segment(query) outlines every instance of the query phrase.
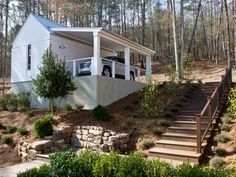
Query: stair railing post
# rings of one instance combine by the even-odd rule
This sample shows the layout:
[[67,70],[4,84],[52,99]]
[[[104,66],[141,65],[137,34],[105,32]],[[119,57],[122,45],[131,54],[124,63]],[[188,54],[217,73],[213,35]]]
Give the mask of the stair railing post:
[[224,79],[224,75],[221,75],[221,79],[222,87],[222,98],[224,95],[225,86]]
[[207,99],[208,103],[209,101],[208,112],[208,124],[211,122],[212,118],[212,98],[209,96]]
[[196,128],[197,142],[197,153],[201,153],[201,115],[200,114],[196,114]]

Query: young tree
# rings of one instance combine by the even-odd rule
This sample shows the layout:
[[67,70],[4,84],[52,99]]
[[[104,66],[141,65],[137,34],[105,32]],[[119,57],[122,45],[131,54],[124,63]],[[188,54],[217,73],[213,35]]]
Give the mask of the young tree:
[[37,95],[46,99],[48,99],[49,103],[49,109],[53,114],[53,103],[54,99],[59,98],[66,98],[68,94],[71,94],[76,88],[74,81],[73,83],[71,72],[67,70],[67,68],[64,61],[58,60],[57,55],[52,52],[50,48],[49,49],[48,48],[43,56],[43,65],[39,69],[40,72],[36,79],[33,79],[34,90]]

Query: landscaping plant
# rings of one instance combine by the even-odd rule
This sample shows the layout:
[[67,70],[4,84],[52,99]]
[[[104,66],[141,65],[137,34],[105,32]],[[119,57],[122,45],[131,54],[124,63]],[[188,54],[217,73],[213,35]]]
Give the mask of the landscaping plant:
[[16,94],[10,93],[12,94],[5,95],[6,101],[6,107],[9,111],[13,112],[17,110],[17,103],[18,99]]
[[18,128],[17,131],[21,136],[27,135],[28,132],[26,128]]
[[43,63],[41,67],[39,69],[39,75],[37,75],[36,79],[33,79],[34,90],[37,95],[44,98],[48,99],[49,103],[49,109],[53,114],[53,103],[54,99],[59,98],[66,98],[68,94],[71,94],[76,88],[75,84],[73,81],[72,77],[72,73],[68,70],[66,66],[65,61],[58,60],[58,59],[57,55],[52,52],[50,48],[45,51],[45,52],[43,56]]
[[33,125],[33,131],[36,136],[36,137],[40,138],[44,138],[42,137],[47,136],[52,135],[53,131],[53,126],[52,122],[53,120],[53,116],[50,114],[46,114],[45,116],[35,121]]
[[213,150],[212,150],[215,155],[220,156],[225,156],[227,153],[228,152],[224,149],[220,147],[214,147]]
[[7,132],[10,133],[15,133],[17,131],[17,127],[15,126],[10,125],[8,126],[7,127]]
[[150,148],[154,146],[154,144],[151,139],[143,139],[140,143],[139,141],[138,149],[140,149],[145,150]]
[[20,112],[28,110],[30,107],[30,97],[29,99],[30,94],[25,92],[23,92],[18,94],[17,95],[17,107],[18,111],[22,111]]
[[216,156],[212,158],[209,162],[210,166],[211,166],[216,169],[217,169],[223,166],[225,162],[223,162],[225,161],[220,158]]
[[218,142],[225,143],[226,143],[231,139],[229,137],[223,134],[217,134],[219,135],[215,136],[214,140]]
[[7,135],[2,137],[2,142],[6,144],[11,144],[13,141],[12,137]]
[[93,115],[91,116],[98,120],[103,121],[108,120],[109,116],[109,114],[106,108],[100,105],[99,105],[93,109],[91,113]]

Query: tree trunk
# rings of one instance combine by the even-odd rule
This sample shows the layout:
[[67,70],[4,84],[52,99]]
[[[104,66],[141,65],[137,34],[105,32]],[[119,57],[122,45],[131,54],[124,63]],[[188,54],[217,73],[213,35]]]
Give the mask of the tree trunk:
[[227,47],[227,54],[228,68],[230,65],[230,47],[231,49],[230,44],[230,31],[229,22],[228,9],[227,4],[227,0],[224,0],[224,2],[226,17],[227,31],[227,39],[226,37],[227,41],[227,45],[226,43]]
[[49,109],[49,111],[53,114],[54,113],[53,106],[53,98],[48,98],[49,107],[48,105]]
[[183,76],[183,64],[184,60],[183,62],[184,46],[184,0],[181,0],[180,3],[180,50],[179,54],[180,68],[180,77],[182,80]]
[[176,72],[177,80],[180,80],[181,79],[180,72],[179,64],[178,51],[177,43],[176,28],[176,20],[175,5],[175,0],[170,0],[172,1],[171,6],[172,4],[172,18],[173,32],[174,42],[175,58]]

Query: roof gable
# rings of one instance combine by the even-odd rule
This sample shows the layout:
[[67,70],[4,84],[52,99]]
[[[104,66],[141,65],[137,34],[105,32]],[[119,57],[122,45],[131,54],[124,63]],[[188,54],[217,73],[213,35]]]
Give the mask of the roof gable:
[[64,27],[64,26],[53,21],[47,19],[41,16],[33,15],[32,16],[42,25],[50,32],[52,32],[51,28],[57,28]]

